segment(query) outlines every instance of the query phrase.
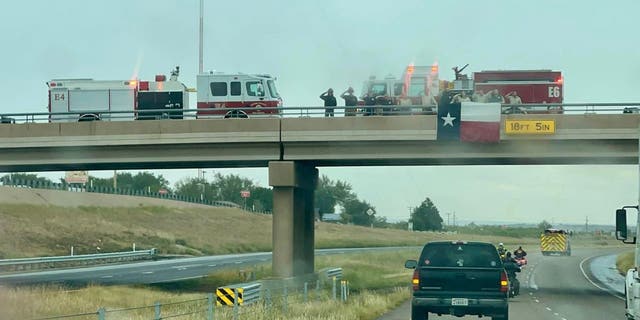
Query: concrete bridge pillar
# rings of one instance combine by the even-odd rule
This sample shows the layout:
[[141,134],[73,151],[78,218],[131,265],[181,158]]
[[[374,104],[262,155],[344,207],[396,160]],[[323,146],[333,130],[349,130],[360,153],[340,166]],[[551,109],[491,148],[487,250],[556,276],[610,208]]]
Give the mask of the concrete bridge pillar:
[[269,183],[273,188],[273,220],[272,233],[273,253],[272,262],[274,277],[289,277],[312,273],[314,269],[314,193],[318,178],[318,170],[313,166],[303,162],[285,161],[274,161],[269,163]]

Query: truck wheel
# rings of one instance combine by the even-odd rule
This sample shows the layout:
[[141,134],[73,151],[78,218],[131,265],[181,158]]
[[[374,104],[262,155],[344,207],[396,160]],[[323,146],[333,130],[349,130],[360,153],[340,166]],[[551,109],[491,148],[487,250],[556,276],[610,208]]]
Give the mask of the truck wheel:
[[231,118],[248,118],[248,116],[245,112],[238,110],[232,110],[227,113],[224,118],[226,119]]
[[99,121],[100,119],[100,117],[98,115],[94,114],[84,114],[79,117],[78,122],[95,121]]
[[411,309],[411,320],[428,320],[428,313],[426,310],[412,306]]

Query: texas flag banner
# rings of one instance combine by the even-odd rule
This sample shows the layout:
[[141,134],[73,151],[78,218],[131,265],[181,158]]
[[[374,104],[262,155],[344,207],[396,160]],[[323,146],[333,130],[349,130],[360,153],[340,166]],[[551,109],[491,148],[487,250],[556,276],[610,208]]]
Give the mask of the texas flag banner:
[[500,103],[489,103],[464,102],[445,105],[438,110],[437,140],[457,140],[465,142],[480,142],[484,143],[499,142],[500,138],[500,125],[501,107]]

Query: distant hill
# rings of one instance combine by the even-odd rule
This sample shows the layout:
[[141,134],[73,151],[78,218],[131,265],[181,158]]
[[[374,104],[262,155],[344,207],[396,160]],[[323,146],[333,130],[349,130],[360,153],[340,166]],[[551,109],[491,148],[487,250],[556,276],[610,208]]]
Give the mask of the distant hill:
[[[5,258],[56,255],[68,254],[72,245],[76,254],[130,250],[134,242],[139,249],[156,248],[163,254],[205,255],[243,252],[270,251],[272,238],[271,215],[249,213],[238,208],[214,207],[169,200],[117,195],[6,187],[0,187],[0,259]],[[460,235],[433,232],[414,232],[392,229],[385,229],[317,222],[315,229],[315,243],[317,248],[421,245],[430,240],[458,239]],[[516,239],[497,236],[465,235],[464,239],[511,243],[523,243],[524,239]]]
[[181,207],[196,207],[205,208],[210,206],[198,204],[172,200],[134,196],[79,192],[75,192],[56,190],[42,189],[22,188],[6,186],[0,186],[0,204],[19,204],[48,205],[68,207],[90,206],[105,207],[127,207],[148,206]]

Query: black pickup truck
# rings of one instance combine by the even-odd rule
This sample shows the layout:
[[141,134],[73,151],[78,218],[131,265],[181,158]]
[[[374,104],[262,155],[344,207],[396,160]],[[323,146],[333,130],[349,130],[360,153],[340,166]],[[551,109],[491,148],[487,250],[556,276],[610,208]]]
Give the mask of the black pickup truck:
[[480,242],[446,241],[428,242],[424,247],[418,261],[414,260],[407,260],[404,267],[415,269],[412,280],[413,292],[411,307],[412,320],[427,320],[430,313],[441,315],[448,314],[460,317],[467,315],[490,316],[494,319],[508,319],[508,293],[509,287],[508,278],[496,248],[493,244]]

